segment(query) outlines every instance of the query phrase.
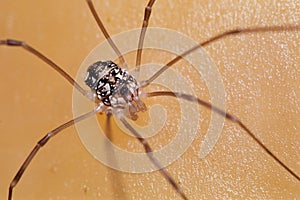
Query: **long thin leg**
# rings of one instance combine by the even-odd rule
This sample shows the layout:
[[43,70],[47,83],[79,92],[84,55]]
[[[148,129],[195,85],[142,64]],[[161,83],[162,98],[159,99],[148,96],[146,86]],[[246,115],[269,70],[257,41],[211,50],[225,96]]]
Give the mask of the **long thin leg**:
[[97,110],[96,109],[80,116],[65,123],[56,128],[48,133],[39,141],[38,141],[36,145],[26,159],[11,182],[9,188],[8,200],[11,200],[14,187],[16,186],[23,174],[40,148],[44,146],[49,140],[49,139],[53,137],[61,131],[76,123],[88,118],[89,117],[90,117],[96,113],[97,113]]
[[159,70],[151,77],[148,80],[142,81],[141,85],[142,87],[146,87],[148,85],[159,76],[166,70],[180,60],[185,56],[193,52],[201,47],[207,46],[207,45],[211,44],[211,43],[226,37],[233,35],[243,34],[252,33],[269,32],[274,31],[278,32],[287,31],[293,31],[300,30],[300,25],[286,25],[284,26],[280,26],[260,27],[252,28],[238,29],[227,31],[209,39],[195,46],[181,54],[181,55],[177,56],[169,62]]
[[149,20],[151,13],[153,5],[155,2],[155,0],[150,0],[145,8],[144,15],[144,17],[141,32],[139,38],[138,48],[136,58],[136,72],[139,73],[140,69],[141,59],[143,47],[144,39],[148,25]]
[[168,96],[185,99],[185,100],[193,102],[197,102],[198,104],[203,106],[223,116],[230,121],[239,125],[242,129],[246,131],[246,133],[262,147],[266,152],[268,154],[278,163],[284,168],[294,177],[299,181],[300,181],[300,177],[294,172],[290,169],[277,157],[258,139],[253,132],[251,132],[249,128],[247,128],[245,124],[241,122],[238,118],[212,105],[211,104],[191,95],[176,92],[162,91],[157,92],[146,93],[148,97],[161,96]]
[[105,37],[108,41],[110,45],[113,49],[117,55],[119,60],[120,60],[121,66],[126,68],[127,66],[127,65],[124,58],[119,50],[111,38],[109,34],[106,29],[97,13],[93,4],[92,0],[86,0],[87,3],[90,9],[101,31]]
[[89,98],[90,98],[87,91],[84,90],[72,77],[60,67],[47,57],[40,52],[29,45],[25,42],[12,39],[7,39],[5,40],[0,40],[0,45],[14,46],[21,47],[27,51],[33,54],[42,60],[61,75],[72,85],[81,93],[85,96]]
[[153,151],[149,144],[148,143],[126,120],[122,117],[121,116],[121,121],[128,130],[139,140],[144,147],[146,153],[151,162],[155,165],[160,172],[165,178],[173,187],[177,192],[184,200],[189,200],[176,182],[168,172],[163,168],[159,162],[153,155]]

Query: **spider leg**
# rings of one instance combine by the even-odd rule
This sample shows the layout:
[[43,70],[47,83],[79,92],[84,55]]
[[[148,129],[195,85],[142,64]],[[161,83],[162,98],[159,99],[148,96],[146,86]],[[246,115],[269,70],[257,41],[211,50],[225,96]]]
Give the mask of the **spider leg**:
[[162,91],[159,91],[155,92],[147,93],[148,98],[149,97],[160,96],[169,96],[182,99],[193,102],[197,102],[198,104],[203,106],[223,116],[230,121],[237,124],[244,130],[245,130],[248,135],[258,144],[265,150],[267,154],[268,154],[279,164],[286,170],[295,178],[299,181],[300,181],[300,177],[287,166],[277,157],[258,139],[255,135],[243,122],[233,115],[226,112],[212,105],[211,104],[191,95],[186,94],[177,92]]
[[195,51],[200,48],[208,45],[214,42],[229,36],[234,35],[246,34],[251,33],[274,32],[291,31],[295,31],[300,30],[300,25],[287,25],[283,26],[277,26],[263,27],[259,27],[240,29],[236,29],[224,32],[213,37],[197,45],[177,56],[166,64],[152,76],[147,80],[142,81],[141,83],[141,87],[145,87],[147,86],[154,80],[159,76],[166,70],[180,60],[185,56]]
[[136,58],[136,70],[138,74],[140,70],[141,59],[143,47],[144,39],[148,25],[153,5],[155,2],[155,0],[149,0],[149,1],[146,7],[145,6],[144,17],[142,27],[139,38],[138,47]]
[[96,11],[94,6],[92,0],[86,0],[87,3],[91,12],[92,12],[93,16],[96,21],[98,25],[98,26],[105,37],[108,41],[110,45],[113,49],[117,55],[122,67],[127,68],[127,65],[124,58],[118,48],[113,41],[110,36],[103,24],[99,16]]
[[153,151],[149,144],[134,128],[126,121],[124,117],[119,118],[124,125],[140,142],[144,147],[146,153],[151,162],[155,165],[160,172],[165,178],[172,186],[182,198],[182,199],[187,200],[189,200],[188,199],[182,190],[176,182],[168,172],[163,168],[159,162],[153,155]]
[[56,64],[50,59],[37,50],[32,47],[25,42],[12,39],[9,39],[5,40],[0,40],[0,45],[14,46],[21,47],[27,51],[31,53],[39,58],[49,65],[50,67],[56,71],[61,75],[72,85],[82,94],[90,99],[92,98],[90,94],[79,85],[71,76],[60,67]]
[[51,138],[58,134],[58,133],[74,124],[88,118],[92,116],[98,112],[97,109],[94,109],[94,110],[84,114],[65,123],[59,126],[48,133],[40,140],[39,140],[26,159],[11,182],[9,188],[8,200],[11,200],[14,187],[16,186],[23,174],[41,147],[43,147],[49,140]]

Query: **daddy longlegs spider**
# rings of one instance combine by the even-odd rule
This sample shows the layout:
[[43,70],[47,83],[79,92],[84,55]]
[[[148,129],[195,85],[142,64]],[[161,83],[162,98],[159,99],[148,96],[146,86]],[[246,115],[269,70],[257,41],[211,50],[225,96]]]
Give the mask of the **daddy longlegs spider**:
[[[295,181],[293,182],[293,179],[287,179],[292,182],[293,185],[296,185],[295,187],[297,189],[297,185],[296,184],[298,184],[299,185],[299,183],[297,182],[295,183]],[[267,156],[263,158],[263,161],[264,159],[268,159],[268,156]],[[276,174],[278,169],[279,171],[280,167],[276,168]],[[273,163],[274,161],[273,162],[268,162],[269,164],[275,164]],[[236,116],[240,116],[236,114]],[[209,164],[212,165],[213,163]],[[250,139],[246,137],[245,138]],[[296,59],[298,58],[296,57]],[[233,114],[234,112],[232,112]],[[258,150],[259,148],[257,148]],[[297,153],[296,155],[298,155]],[[295,157],[297,159],[297,157]],[[211,194],[213,196],[213,194]],[[212,162],[212,161],[209,161]],[[19,137],[19,135],[18,136]],[[289,165],[289,166],[291,166]],[[191,198],[192,198],[193,196]],[[156,6],[156,5],[155,5]],[[152,17],[153,17],[153,16]],[[151,22],[150,22],[151,23]],[[205,29],[204,30],[205,30]],[[197,38],[198,39],[198,38]],[[35,45],[36,46],[36,45]],[[44,52],[44,51],[43,51]],[[49,100],[50,101],[50,100]],[[252,130],[252,129],[251,129]],[[296,144],[297,144],[297,143]],[[293,152],[292,153],[293,153]],[[293,159],[292,159],[293,160]],[[290,164],[290,163],[289,164]],[[297,166],[297,165],[296,165]],[[176,168],[175,168],[176,169]],[[13,172],[12,172],[13,173]],[[25,174],[26,174],[26,173]],[[284,173],[283,173],[284,174]],[[286,175],[287,176],[287,175]],[[165,182],[164,182],[165,183]],[[182,183],[183,184],[183,183]],[[33,184],[34,185],[34,184]],[[16,190],[17,191],[17,190]],[[200,190],[201,191],[201,190]],[[274,194],[273,194],[274,195]]]

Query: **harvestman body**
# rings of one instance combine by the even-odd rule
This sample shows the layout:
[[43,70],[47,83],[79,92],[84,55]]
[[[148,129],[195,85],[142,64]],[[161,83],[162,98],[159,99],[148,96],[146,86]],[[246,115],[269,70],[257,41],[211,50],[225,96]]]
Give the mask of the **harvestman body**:
[[106,61],[104,62],[100,61],[93,64],[88,68],[86,77],[85,82],[91,89],[94,94],[96,94],[98,105],[101,109],[107,113],[112,111],[110,108],[123,110],[127,114],[125,115],[133,120],[137,120],[137,112],[146,110],[146,107],[139,97],[139,85],[133,76],[129,75],[127,70],[121,68],[111,61]]
[[[140,83],[124,69],[118,66],[111,61],[99,61],[93,64],[88,68],[85,83],[90,87],[91,91],[86,91],[77,83],[62,69],[52,61],[36,50],[24,42],[15,40],[0,40],[0,44],[11,46],[20,46],[38,57],[47,63],[58,72],[80,92],[85,96],[95,102],[96,106],[94,110],[80,116],[65,123],[48,133],[39,141],[25,161],[10,184],[9,190],[8,199],[12,199],[13,189],[16,185],[33,158],[41,147],[45,145],[47,141],[61,131],[68,127],[97,113],[106,112],[107,115],[115,114],[132,134],[135,135],[144,147],[148,157],[166,179],[183,199],[188,199],[187,196],[172,177],[160,164],[152,154],[152,150],[148,143],[127,121],[125,118],[126,117],[136,121],[138,112],[146,110],[146,106],[139,97],[140,89],[147,86],[168,68],[177,62],[183,57],[199,48],[229,35],[254,32],[279,31],[287,31],[300,30],[300,26],[284,26],[262,27],[228,31],[218,35],[184,52],[169,62],[151,77],[147,80]],[[167,96],[180,98],[197,103],[225,117],[229,120],[237,124],[254,140],[278,163],[295,178],[300,182],[300,177],[290,169],[265,146],[238,118],[213,106],[209,103],[203,101],[196,97],[189,95],[180,93],[163,91],[158,91],[145,94],[147,97],[160,96]],[[138,70],[141,63],[141,59],[144,37],[145,36],[153,4],[156,0],[150,0],[146,8],[137,51],[136,64]],[[92,4],[91,0],[87,0],[88,5],[102,32],[118,56],[122,66],[126,66],[126,62],[104,27]]]

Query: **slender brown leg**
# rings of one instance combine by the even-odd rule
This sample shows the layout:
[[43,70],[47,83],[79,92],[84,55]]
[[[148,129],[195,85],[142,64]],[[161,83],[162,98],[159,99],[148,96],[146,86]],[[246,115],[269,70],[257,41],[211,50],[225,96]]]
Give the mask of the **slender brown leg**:
[[148,80],[142,81],[141,85],[142,87],[146,87],[148,85],[159,76],[166,70],[180,60],[185,56],[193,52],[201,47],[207,46],[213,42],[232,35],[245,34],[251,33],[274,32],[291,31],[295,31],[300,30],[300,25],[287,25],[283,26],[279,26],[261,27],[238,29],[227,31],[209,39],[195,46],[176,57],[170,61],[153,75]]
[[86,0],[87,3],[92,13],[94,18],[96,21],[98,25],[98,26],[105,37],[108,41],[110,45],[113,49],[117,55],[119,60],[120,60],[121,66],[126,68],[127,66],[127,65],[124,58],[119,50],[111,38],[109,34],[103,24],[100,18],[97,13],[93,4],[92,0]]
[[37,153],[39,149],[45,145],[49,140],[49,139],[53,137],[60,132],[65,129],[72,125],[85,119],[89,117],[90,117],[96,113],[97,113],[97,110],[96,109],[80,116],[65,123],[56,128],[48,133],[39,141],[37,143],[22,165],[13,179],[10,184],[9,189],[8,200],[11,200],[14,187],[16,186],[23,174]]
[[241,122],[238,118],[212,105],[211,104],[191,95],[176,92],[162,91],[157,92],[146,93],[148,97],[161,96],[169,96],[177,98],[181,98],[187,100],[187,101],[196,102],[200,105],[201,105],[223,116],[230,121],[237,124],[244,130],[245,130],[248,135],[266,151],[266,153],[270,155],[274,160],[284,168],[295,178],[299,181],[300,181],[300,177],[287,166],[277,157],[257,138],[253,132],[251,132],[249,128],[247,128],[245,124]]
[[149,144],[148,144],[147,140],[144,139],[125,119],[125,118],[122,117],[120,120],[129,131],[139,140],[144,147],[148,157],[150,160],[157,168],[160,172],[165,178],[172,186],[182,198],[182,199],[187,200],[189,200],[176,182],[168,172],[163,168],[159,162],[153,155],[153,151]]
[[141,32],[139,38],[138,48],[137,52],[136,61],[136,70],[138,74],[139,72],[141,62],[141,58],[142,54],[143,46],[144,39],[148,25],[149,20],[151,13],[153,5],[155,2],[155,0],[150,0],[145,8],[144,15],[144,17]]
[[83,89],[71,76],[60,67],[47,57],[40,52],[29,45],[25,42],[12,39],[8,39],[6,40],[0,40],[0,45],[15,46],[21,47],[25,49],[27,51],[33,54],[42,60],[46,63],[53,69],[59,73],[61,75],[72,85],[82,94],[87,97],[91,99],[88,94],[88,92]]

